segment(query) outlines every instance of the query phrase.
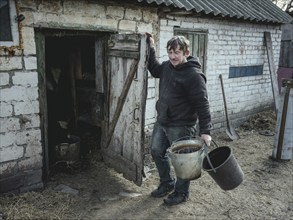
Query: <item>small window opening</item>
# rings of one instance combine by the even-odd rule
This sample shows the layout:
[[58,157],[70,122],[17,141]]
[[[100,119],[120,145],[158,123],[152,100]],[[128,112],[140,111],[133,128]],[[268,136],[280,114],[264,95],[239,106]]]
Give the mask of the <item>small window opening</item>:
[[247,77],[248,76],[262,75],[263,73],[263,65],[255,65],[251,66],[247,66],[231,67],[229,69],[229,78]]
[[9,1],[7,0],[1,0],[0,3],[0,41],[12,41],[12,37],[10,19]]
[[18,46],[19,44],[19,36],[18,23],[15,19],[17,15],[15,2],[12,0],[0,0],[0,46],[8,46],[6,47],[14,46]]
[[179,30],[175,30],[175,35],[181,35],[186,37],[190,42],[190,49],[191,55],[198,58],[202,66],[202,71],[205,72],[206,68],[206,64],[207,44],[207,31],[203,31],[199,30],[198,31],[194,30],[190,31],[191,30],[187,30],[177,29]]

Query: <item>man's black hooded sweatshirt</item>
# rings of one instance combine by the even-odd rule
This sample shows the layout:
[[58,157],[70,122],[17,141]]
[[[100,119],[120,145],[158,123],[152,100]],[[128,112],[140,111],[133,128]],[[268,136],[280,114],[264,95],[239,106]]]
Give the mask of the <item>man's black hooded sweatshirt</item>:
[[164,126],[194,126],[198,118],[199,120],[200,134],[210,134],[211,127],[211,117],[209,109],[209,105],[206,87],[206,78],[202,72],[200,63],[192,56],[188,57],[186,62],[175,67],[171,63],[170,61],[166,61],[161,64],[156,60],[154,48],[150,48],[150,54],[148,68],[152,76],[156,78],[160,78],[159,85],[159,98],[156,104],[157,118],[158,123]]

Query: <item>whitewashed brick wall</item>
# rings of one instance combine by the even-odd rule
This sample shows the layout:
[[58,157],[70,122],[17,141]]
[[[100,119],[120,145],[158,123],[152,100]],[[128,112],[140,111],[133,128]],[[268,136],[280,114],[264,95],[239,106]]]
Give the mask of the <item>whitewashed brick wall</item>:
[[[106,30],[117,31],[121,33],[129,32],[131,33],[136,32],[143,33],[148,32],[155,33],[158,25],[157,18],[156,9],[148,8],[140,8],[134,5],[113,5],[101,4],[97,1],[58,0],[54,1],[39,1],[21,0],[16,2],[18,2],[19,12],[25,16],[25,20],[22,21],[21,32],[22,48],[10,48],[14,51],[10,55],[2,48],[0,48],[0,159],[0,191],[11,190],[9,187],[16,182],[15,187],[22,191],[42,187],[42,168],[43,164],[39,110],[39,103],[37,61],[35,34],[34,27],[49,26],[59,28],[78,28],[92,30]],[[152,124],[155,112],[154,108],[155,86],[155,81],[150,77],[149,84],[148,103],[146,111],[147,113],[147,122]],[[12,182],[8,182],[11,176]]]
[[[39,118],[38,83],[38,76],[36,70],[36,66],[27,70],[26,71],[24,63],[21,62],[21,67],[15,70],[15,65],[11,65],[11,69],[9,72],[9,65],[5,67],[5,72],[0,71],[0,127],[0,161],[1,187],[6,187],[9,182],[5,186],[4,182],[6,181],[5,176],[9,179],[9,175],[13,174],[19,184],[20,191],[25,191],[34,188],[42,187],[42,177],[41,173],[42,165],[42,155],[41,134]],[[33,157],[37,157],[38,159],[34,161],[33,160],[24,167],[23,162]],[[31,173],[35,173],[32,179],[24,176],[24,172]],[[4,59],[10,59],[8,56]],[[10,169],[9,168],[13,169],[13,173]]]
[[[224,126],[226,126],[225,122],[224,107],[219,77],[221,73],[223,77],[228,109],[230,118],[238,125],[250,115],[254,113],[271,107],[273,102],[272,90],[266,48],[264,44],[264,32],[271,32],[272,37],[275,66],[278,66],[280,47],[281,33],[280,26],[247,23],[234,21],[220,21],[208,19],[195,18],[193,23],[191,19],[172,18],[170,20],[162,19],[160,22],[160,31],[157,45],[158,51],[158,55],[161,61],[168,59],[166,51],[166,46],[167,42],[174,34],[174,27],[192,30],[206,30],[208,34],[206,74],[208,81],[207,85],[212,114],[212,117],[215,129],[219,129]],[[228,78],[230,66],[242,66],[259,65],[264,64],[263,75],[235,78]]]

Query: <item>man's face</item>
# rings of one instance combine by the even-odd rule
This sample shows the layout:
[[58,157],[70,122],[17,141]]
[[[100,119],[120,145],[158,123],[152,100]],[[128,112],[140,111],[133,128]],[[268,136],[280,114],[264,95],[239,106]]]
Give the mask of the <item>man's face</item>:
[[179,46],[175,49],[177,50],[169,49],[167,50],[168,56],[171,63],[175,68],[176,66],[185,62],[186,62],[186,59],[189,55],[189,51],[183,52],[183,50],[181,50],[180,51]]

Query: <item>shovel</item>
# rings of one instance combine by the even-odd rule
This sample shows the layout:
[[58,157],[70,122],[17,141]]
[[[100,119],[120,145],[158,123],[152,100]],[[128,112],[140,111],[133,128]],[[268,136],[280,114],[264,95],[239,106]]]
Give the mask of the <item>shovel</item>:
[[239,136],[232,126],[231,126],[228,114],[226,100],[224,88],[222,75],[220,73],[219,77],[221,82],[221,86],[223,98],[224,103],[225,111],[227,126],[226,132],[230,139],[233,140],[238,140],[240,137]]

